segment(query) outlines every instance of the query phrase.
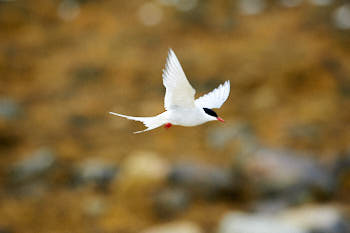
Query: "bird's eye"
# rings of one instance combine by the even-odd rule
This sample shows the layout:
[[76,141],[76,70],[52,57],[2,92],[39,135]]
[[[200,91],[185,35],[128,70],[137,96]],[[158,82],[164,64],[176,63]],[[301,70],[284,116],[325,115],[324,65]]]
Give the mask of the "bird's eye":
[[209,115],[214,117],[218,117],[217,113],[211,109],[205,108],[202,109]]

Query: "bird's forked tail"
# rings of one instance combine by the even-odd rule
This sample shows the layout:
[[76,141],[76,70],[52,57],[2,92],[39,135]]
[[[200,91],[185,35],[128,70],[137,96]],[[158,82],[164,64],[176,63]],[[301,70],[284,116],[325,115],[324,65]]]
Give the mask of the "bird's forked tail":
[[136,117],[124,115],[112,112],[109,112],[110,114],[125,118],[136,121],[139,121],[143,123],[147,128],[147,129],[140,131],[134,132],[135,134],[140,133],[154,129],[161,126],[166,123],[167,123],[165,118],[164,115],[165,112],[153,117]]

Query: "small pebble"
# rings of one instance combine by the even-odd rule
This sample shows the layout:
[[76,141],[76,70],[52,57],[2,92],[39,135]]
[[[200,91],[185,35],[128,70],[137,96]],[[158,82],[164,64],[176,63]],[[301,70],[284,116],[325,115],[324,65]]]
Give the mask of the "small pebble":
[[179,213],[183,211],[187,208],[189,204],[190,198],[187,192],[182,189],[171,188],[167,188],[169,189],[162,190],[158,192],[155,196],[154,201],[155,210],[159,217],[163,218],[167,218],[172,217]]
[[56,160],[55,156],[51,150],[46,148],[42,148],[18,162],[14,164],[11,170],[11,174],[14,182],[20,182],[25,181],[43,176],[54,166]]
[[266,6],[266,2],[263,0],[239,0],[238,3],[238,7],[240,12],[245,15],[255,15],[261,13],[265,10]]
[[350,4],[344,4],[336,9],[333,14],[333,17],[334,23],[337,28],[345,30],[350,29]]
[[100,159],[87,159],[89,160],[84,161],[76,167],[75,173],[74,182],[75,185],[79,185],[91,183],[95,183],[98,187],[102,189],[106,189],[116,176],[118,172],[118,168],[114,165]]
[[9,120],[14,118],[19,115],[20,111],[20,106],[13,100],[9,98],[1,98],[0,101],[0,118],[3,118]]
[[203,233],[203,232],[200,227],[196,224],[192,222],[186,221],[183,221],[179,222],[173,222],[161,225],[158,225],[145,230],[140,233]]

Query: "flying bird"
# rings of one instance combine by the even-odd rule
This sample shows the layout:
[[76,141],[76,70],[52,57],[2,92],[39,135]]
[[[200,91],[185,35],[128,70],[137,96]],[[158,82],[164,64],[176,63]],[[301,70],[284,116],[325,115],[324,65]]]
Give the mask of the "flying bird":
[[191,85],[187,79],[181,65],[172,49],[169,49],[166,65],[162,75],[163,81],[163,85],[165,86],[166,90],[164,101],[164,106],[166,111],[158,115],[151,117],[136,117],[110,112],[110,114],[136,121],[140,121],[147,127],[145,130],[134,132],[135,133],[139,133],[155,129],[163,125],[165,128],[169,128],[173,125],[187,126],[187,127],[199,125],[207,122],[216,120],[224,122],[213,109],[216,108],[220,108],[227,99],[230,91],[230,82],[228,81],[220,85],[212,91],[196,99],[195,98],[195,90]]

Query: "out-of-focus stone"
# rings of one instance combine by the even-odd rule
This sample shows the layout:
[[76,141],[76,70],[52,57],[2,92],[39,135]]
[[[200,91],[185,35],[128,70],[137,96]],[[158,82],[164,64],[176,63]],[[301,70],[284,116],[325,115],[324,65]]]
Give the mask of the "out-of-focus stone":
[[71,21],[78,17],[80,12],[80,6],[77,0],[62,0],[59,5],[58,10],[57,8],[57,13],[60,18],[66,21]]
[[288,201],[282,198],[275,199],[258,201],[252,204],[251,209],[255,212],[267,214],[273,214],[281,211],[282,210],[286,209],[289,205]]
[[218,233],[307,233],[307,231],[302,230],[302,229],[287,223],[282,222],[275,216],[259,214],[248,214],[241,212],[232,212],[225,215],[221,221],[219,225]]
[[265,0],[242,0],[238,1],[238,6],[240,13],[244,14],[245,15],[253,15],[258,14],[264,11],[266,7],[266,3]]
[[321,6],[325,6],[329,5],[334,1],[332,0],[310,0],[312,4],[313,3],[315,5]]
[[161,181],[165,180],[167,175],[169,171],[169,167],[166,161],[161,158],[156,154],[152,152],[137,152],[130,155],[122,162],[121,167],[121,179],[125,180],[134,181],[148,182],[157,181]]
[[3,118],[9,120],[19,115],[20,111],[20,106],[13,100],[9,98],[4,98],[0,99],[0,118]]
[[153,3],[149,2],[144,4],[139,8],[138,13],[139,19],[141,23],[147,26],[153,26],[158,24],[161,22],[163,15],[162,9],[157,5]]
[[197,6],[198,2],[198,0],[178,0],[176,6],[177,9],[181,11],[189,11],[193,9]]
[[188,207],[189,201],[190,199],[188,193],[186,192],[182,189],[177,189],[171,188],[173,189],[168,189],[162,190],[155,195],[154,202],[155,211],[158,215],[159,217],[164,218],[172,217],[177,214],[184,210]]
[[75,185],[79,185],[91,183],[95,183],[99,188],[104,189],[108,187],[108,186],[113,180],[118,172],[118,168],[113,164],[107,163],[107,162],[100,159],[89,159],[85,161],[84,161],[80,164],[79,164],[75,170],[74,183]]
[[219,225],[219,233],[277,233],[345,233],[349,232],[349,225],[339,209],[334,206],[305,206],[296,208],[283,210],[272,214],[263,212],[254,213],[232,212],[225,215]]
[[38,178],[44,175],[52,168],[53,168],[56,160],[54,153],[50,149],[42,148],[37,151],[33,154],[14,164],[11,169],[10,172],[13,182],[24,182],[33,179]]
[[90,199],[86,201],[84,207],[84,211],[88,216],[95,217],[100,215],[104,212],[106,208],[105,204],[102,199],[96,198],[92,199]]
[[245,179],[246,183],[251,189],[252,193],[266,197],[270,196],[275,198],[279,196],[284,198],[288,198],[294,202],[302,202],[312,196],[313,192],[317,190],[317,193],[325,195],[331,194],[334,190],[334,181],[330,175],[330,171],[326,169],[310,157],[296,153],[292,151],[261,148],[249,155],[237,156],[233,164],[233,171],[237,173]]
[[337,28],[345,30],[348,29],[350,29],[350,4],[344,4],[336,9],[333,14],[334,23]]
[[201,233],[203,232],[198,225],[192,222],[189,222],[183,221],[181,222],[174,222],[157,226],[155,226],[145,230],[146,231],[142,231],[142,233]]
[[205,164],[183,163],[179,163],[174,165],[170,173],[168,178],[170,183],[183,188],[189,191],[195,195],[210,197],[214,197],[220,193],[231,192],[235,189],[234,183],[230,172],[226,169],[210,166]]
[[291,209],[286,211],[280,215],[281,220],[292,225],[297,226],[307,232],[314,233],[343,233],[350,232],[350,226],[344,218],[341,212],[337,207],[333,206],[306,206],[298,208]]

